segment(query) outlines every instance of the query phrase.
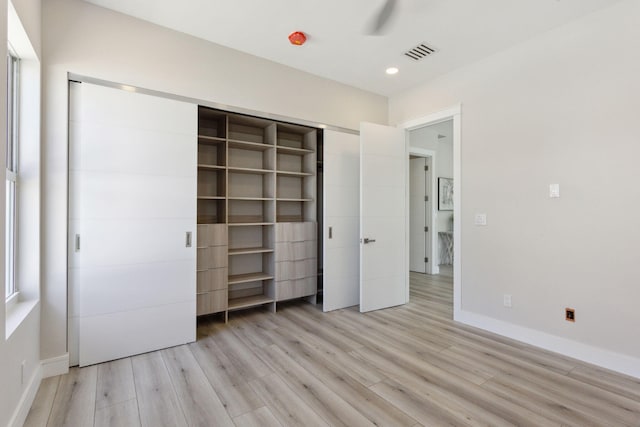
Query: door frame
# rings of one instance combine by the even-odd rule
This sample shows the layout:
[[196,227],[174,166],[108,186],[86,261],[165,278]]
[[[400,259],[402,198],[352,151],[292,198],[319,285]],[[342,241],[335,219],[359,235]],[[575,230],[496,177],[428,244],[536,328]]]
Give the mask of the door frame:
[[[406,161],[409,162],[411,156],[416,156],[424,158],[431,158],[431,163],[432,167],[431,174],[431,185],[429,191],[429,197],[431,197],[431,210],[430,221],[428,226],[431,231],[431,237],[427,244],[429,245],[430,249],[431,262],[429,262],[429,267],[425,274],[439,274],[439,266],[434,262],[438,257],[435,256],[438,246],[438,235],[436,231],[437,227],[436,208],[436,204],[434,198],[437,193],[437,181],[434,177],[434,166],[436,163],[436,151],[415,147],[408,146],[409,153]],[[410,177],[409,184],[407,201],[408,217],[408,221],[410,220],[410,202],[409,198],[410,194]],[[407,240],[410,246],[410,223],[407,222]],[[408,252],[407,262],[409,262],[410,252]],[[406,133],[408,137],[409,132]],[[411,249],[409,245],[409,251]]]
[[[462,265],[461,254],[461,178],[462,174],[461,167],[461,104],[457,104],[445,109],[399,124],[398,127],[405,130],[405,136],[407,151],[411,150],[409,139],[409,132],[417,129],[449,120],[453,120],[453,167],[454,189],[454,231],[453,235],[454,245],[453,279],[453,319],[458,320],[461,312],[462,288],[461,265]],[[407,235],[407,247],[406,264],[408,273],[409,262],[408,251],[409,241]],[[407,295],[409,295],[409,279],[407,274]],[[409,222],[409,215],[407,211],[406,223],[408,228]],[[409,184],[409,177],[407,174],[407,193]]]

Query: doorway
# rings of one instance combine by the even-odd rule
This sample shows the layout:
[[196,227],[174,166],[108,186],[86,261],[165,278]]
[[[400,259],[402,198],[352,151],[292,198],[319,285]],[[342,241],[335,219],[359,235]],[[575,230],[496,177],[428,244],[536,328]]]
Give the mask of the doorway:
[[[447,120],[409,131],[410,159],[410,257],[410,271],[431,274],[439,274],[441,269],[451,272],[453,261],[453,187],[453,120]],[[421,257],[424,263],[424,268],[420,263]]]
[[[460,229],[460,181],[461,107],[458,105],[451,108],[401,124],[399,127],[405,128],[408,154],[406,162],[410,162],[410,155],[425,156],[432,154],[432,196],[431,219],[432,227],[432,273],[453,277],[453,316],[455,320],[461,309],[461,268],[460,245],[461,236]],[[438,200],[439,184],[446,184],[451,191],[448,200]],[[409,255],[411,237],[407,231],[407,248]],[[410,270],[410,262],[408,258],[406,270]],[[412,219],[407,215],[407,225]],[[410,182],[409,172],[406,181]],[[448,238],[443,243],[443,237]],[[410,285],[408,280],[407,292]],[[428,134],[430,138],[423,138]],[[410,273],[414,275],[421,273]]]

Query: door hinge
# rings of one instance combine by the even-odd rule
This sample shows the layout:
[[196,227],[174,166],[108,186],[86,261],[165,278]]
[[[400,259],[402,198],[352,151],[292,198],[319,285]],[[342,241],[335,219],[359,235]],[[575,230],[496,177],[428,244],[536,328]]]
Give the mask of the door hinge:
[[427,257],[426,256],[424,260],[426,260],[423,262],[428,263],[429,262],[429,258]]
[[427,165],[425,165],[425,169],[423,170],[428,171],[429,170],[429,166]]
[[429,231],[429,227],[427,225],[425,228],[424,226],[424,231],[427,232]]
[[425,202],[427,202],[429,201],[429,196],[425,196],[425,200],[424,198]]

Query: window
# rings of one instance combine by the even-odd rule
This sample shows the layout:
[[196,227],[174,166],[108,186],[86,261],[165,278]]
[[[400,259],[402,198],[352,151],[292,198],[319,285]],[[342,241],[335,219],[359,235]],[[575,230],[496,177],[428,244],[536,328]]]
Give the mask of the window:
[[18,94],[19,72],[19,59],[9,48],[7,58],[7,98],[8,102],[7,109],[6,176],[6,207],[5,260],[5,295],[7,300],[17,292],[15,272],[16,268],[16,218],[17,192],[18,138]]

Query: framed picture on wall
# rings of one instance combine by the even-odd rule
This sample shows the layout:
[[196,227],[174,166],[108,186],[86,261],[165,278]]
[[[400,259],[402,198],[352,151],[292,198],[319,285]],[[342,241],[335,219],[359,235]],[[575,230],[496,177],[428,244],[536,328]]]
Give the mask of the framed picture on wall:
[[438,210],[443,211],[453,211],[453,178],[444,178],[438,177]]

